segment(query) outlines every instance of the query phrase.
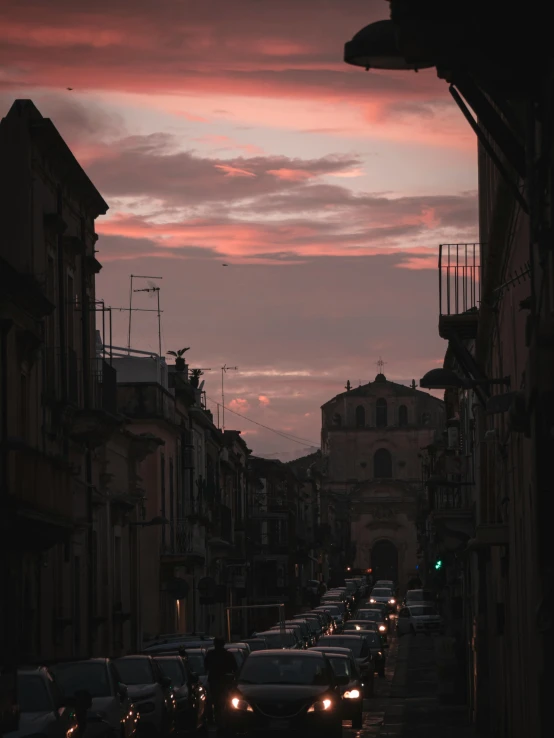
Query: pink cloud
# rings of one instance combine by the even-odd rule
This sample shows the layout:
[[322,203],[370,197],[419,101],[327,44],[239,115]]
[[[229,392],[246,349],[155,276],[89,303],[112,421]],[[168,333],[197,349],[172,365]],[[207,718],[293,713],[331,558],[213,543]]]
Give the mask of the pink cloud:
[[295,182],[300,182],[315,178],[314,177],[314,173],[308,171],[297,169],[292,169],[282,168],[280,169],[272,169],[267,171],[268,174],[272,174],[279,179]]
[[229,409],[242,413],[247,412],[250,408],[250,404],[247,399],[241,398],[235,398],[230,401],[228,405]]
[[270,405],[270,400],[267,396],[263,395],[259,395],[258,397],[258,401],[261,407],[266,407]]
[[257,175],[250,171],[231,166],[232,165],[218,164],[214,164],[215,168],[225,172],[225,176],[232,177],[254,177]]

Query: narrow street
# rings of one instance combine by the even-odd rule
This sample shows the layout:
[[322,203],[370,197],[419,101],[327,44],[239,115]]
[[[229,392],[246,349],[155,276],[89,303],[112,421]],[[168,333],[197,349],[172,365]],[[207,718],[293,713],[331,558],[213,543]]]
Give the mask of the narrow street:
[[437,654],[441,647],[442,636],[432,637],[407,635],[400,639],[395,636],[389,637],[390,646],[385,679],[375,679],[375,697],[365,701],[366,710],[363,729],[358,731],[346,726],[343,731],[345,738],[356,735],[385,737],[392,736],[406,736],[410,738],[468,738],[471,734],[465,705],[443,704],[438,696],[439,686],[437,663]]

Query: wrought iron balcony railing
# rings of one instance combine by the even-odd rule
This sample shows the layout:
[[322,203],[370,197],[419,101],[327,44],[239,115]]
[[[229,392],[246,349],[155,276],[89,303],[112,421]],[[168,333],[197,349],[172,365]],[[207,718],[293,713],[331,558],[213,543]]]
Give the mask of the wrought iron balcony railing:
[[481,295],[481,272],[480,255],[481,243],[459,243],[457,244],[441,244],[439,248],[439,332],[442,337],[448,339],[452,332],[456,332],[461,338],[475,338]]

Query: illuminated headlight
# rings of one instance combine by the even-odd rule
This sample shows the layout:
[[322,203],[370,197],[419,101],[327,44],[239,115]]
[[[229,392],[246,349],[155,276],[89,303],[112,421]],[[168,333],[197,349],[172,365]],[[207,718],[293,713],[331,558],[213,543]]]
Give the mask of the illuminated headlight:
[[253,712],[253,709],[246,701],[236,697],[231,699],[231,704],[234,709],[240,711],[244,711]]
[[346,691],[344,694],[344,698],[349,699],[357,699],[361,696],[359,690],[355,689],[354,690]]
[[376,600],[372,598],[370,600],[371,605],[372,604],[376,603]]
[[381,632],[385,632],[386,630],[386,626],[382,625],[379,626],[379,631]]
[[323,711],[327,711],[331,709],[333,702],[327,698],[320,701],[316,702],[308,709],[308,713]]
[[382,652],[378,652],[378,656],[382,656],[383,655]]
[[357,625],[355,625],[355,629],[359,631],[362,629],[361,626]]
[[389,604],[396,604],[396,600],[394,598],[389,600]]

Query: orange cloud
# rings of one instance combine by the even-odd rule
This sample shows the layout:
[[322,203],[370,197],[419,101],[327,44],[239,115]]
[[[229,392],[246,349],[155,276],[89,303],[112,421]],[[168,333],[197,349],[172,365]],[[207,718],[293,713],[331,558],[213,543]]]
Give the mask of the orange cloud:
[[267,396],[263,395],[259,395],[258,397],[258,401],[261,406],[266,407],[270,404],[270,400]]
[[256,177],[256,174],[247,170],[234,167],[230,165],[218,164],[214,164],[215,168],[225,172],[225,176],[232,177]]
[[250,409],[250,404],[247,399],[241,398],[236,398],[231,400],[228,405],[229,409],[233,410],[237,412],[244,413]]
[[308,171],[297,169],[292,169],[283,168],[279,169],[271,169],[267,171],[268,174],[272,174],[279,179],[288,181],[297,182],[305,181],[314,178],[314,174]]

